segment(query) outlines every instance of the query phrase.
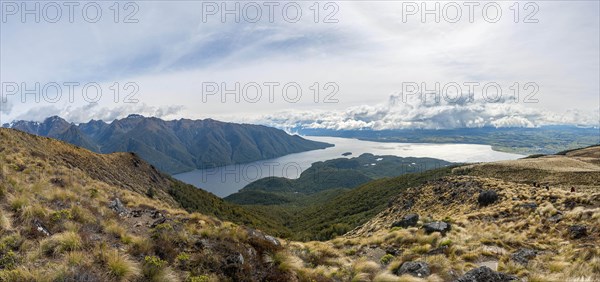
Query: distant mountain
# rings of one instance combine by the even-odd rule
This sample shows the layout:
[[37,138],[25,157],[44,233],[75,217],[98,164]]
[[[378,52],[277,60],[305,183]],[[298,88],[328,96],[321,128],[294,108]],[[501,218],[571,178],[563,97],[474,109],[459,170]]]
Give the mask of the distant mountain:
[[44,122],[18,121],[3,126],[33,134],[58,139],[99,153],[134,152],[159,169],[171,174],[179,173],[199,168],[207,168],[274,158],[293,153],[326,148],[334,145],[304,139],[296,135],[292,136],[281,130],[258,125],[226,123],[210,119],[200,120],[183,119],[171,121],[165,121],[158,118],[131,115],[126,118],[107,123],[103,121],[94,120],[76,125],[56,116],[47,118]]
[[293,128],[301,134],[308,136],[328,136],[350,138],[354,138],[362,140],[384,142],[425,143],[446,143],[479,144],[491,145],[493,149],[498,151],[528,155],[533,154],[553,154],[565,150],[579,148],[600,143],[600,129],[591,127],[561,126],[554,125],[531,128],[505,128],[485,127],[479,128],[433,129],[410,129],[388,130],[338,130]]

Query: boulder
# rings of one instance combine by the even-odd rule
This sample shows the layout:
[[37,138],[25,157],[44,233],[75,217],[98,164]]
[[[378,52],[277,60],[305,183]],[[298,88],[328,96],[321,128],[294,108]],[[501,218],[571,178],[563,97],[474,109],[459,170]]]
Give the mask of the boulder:
[[498,282],[515,281],[519,279],[514,276],[499,272],[494,271],[489,268],[485,266],[481,266],[483,267],[476,268],[469,271],[463,276],[458,279],[457,282]]
[[532,259],[537,255],[537,251],[531,249],[521,248],[523,249],[519,249],[516,253],[511,254],[511,260],[512,260],[522,265],[527,265],[530,259]]
[[423,227],[425,230],[425,232],[429,234],[435,232],[439,232],[443,235],[447,232],[451,230],[451,225],[448,223],[441,221],[436,221],[434,222],[430,222],[423,225]]
[[261,252],[272,252],[281,249],[282,246],[279,240],[274,237],[265,234],[255,229],[247,228],[248,241],[257,251]]
[[496,191],[492,190],[485,190],[481,192],[480,192],[478,197],[478,201],[479,205],[484,206],[486,206],[495,203],[498,199],[498,195]]
[[587,227],[582,225],[573,225],[569,227],[569,234],[571,239],[577,239],[582,238],[587,236]]
[[395,272],[396,275],[400,276],[405,274],[409,274],[416,277],[425,277],[430,276],[431,272],[427,263],[419,261],[410,261],[408,262],[404,262]]
[[115,198],[114,200],[110,202],[108,207],[116,212],[119,216],[123,216],[127,214],[128,212],[128,211],[122,203],[119,198]]
[[409,214],[405,216],[404,216],[401,220],[393,223],[392,226],[393,227],[399,227],[406,228],[414,226],[418,225],[417,224],[419,219],[419,215],[415,214]]

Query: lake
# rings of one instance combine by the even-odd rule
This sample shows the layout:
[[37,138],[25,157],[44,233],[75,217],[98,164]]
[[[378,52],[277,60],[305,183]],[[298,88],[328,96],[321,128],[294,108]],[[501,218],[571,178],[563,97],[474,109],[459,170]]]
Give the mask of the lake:
[[[293,179],[298,178],[301,172],[309,168],[314,162],[340,158],[349,158],[358,156],[364,153],[371,153],[375,155],[392,155],[402,157],[427,157],[440,159],[452,162],[483,162],[518,159],[524,156],[522,155],[495,151],[488,145],[466,144],[438,144],[416,143],[400,143],[365,141],[355,139],[332,137],[303,136],[307,139],[329,143],[336,145],[329,148],[287,155],[277,158],[249,163],[232,165],[208,169],[196,170],[175,175],[177,179],[208,191],[220,197],[225,197],[238,191],[249,183],[259,179],[272,176],[285,177]],[[349,152],[353,154],[346,156],[341,155]]]

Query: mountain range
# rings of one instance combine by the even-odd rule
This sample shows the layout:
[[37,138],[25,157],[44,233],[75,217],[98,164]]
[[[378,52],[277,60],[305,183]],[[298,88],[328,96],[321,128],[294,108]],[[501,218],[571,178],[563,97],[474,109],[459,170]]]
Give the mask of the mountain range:
[[167,121],[152,117],[144,117],[140,115],[130,115],[126,118],[114,120],[110,123],[99,120],[92,120],[86,123],[74,124],[56,116],[50,117],[41,122],[17,121],[2,126],[33,134],[58,139],[90,150],[97,153],[134,152],[160,170],[172,174],[201,169],[273,158],[293,153],[326,148],[334,145],[308,140],[296,135],[290,135],[278,129],[257,125],[228,123],[210,119],[200,120],[183,119]]
[[292,128],[293,131],[306,136],[328,136],[350,138],[354,138],[362,140],[382,142],[423,143],[435,143],[482,144],[491,145],[494,150],[525,155],[540,154],[551,154],[570,149],[575,149],[600,143],[600,127],[582,127],[563,125],[549,125],[529,128],[525,127],[486,127],[443,129],[408,129],[386,130],[371,130],[367,129],[353,130],[310,129],[302,128]]

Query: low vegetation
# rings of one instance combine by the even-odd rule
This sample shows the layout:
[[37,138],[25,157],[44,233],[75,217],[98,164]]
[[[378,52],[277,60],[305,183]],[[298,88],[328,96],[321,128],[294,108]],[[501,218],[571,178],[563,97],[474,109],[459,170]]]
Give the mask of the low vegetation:
[[[586,163],[572,167],[573,160],[563,159],[541,168],[530,162],[500,166],[478,165],[449,168],[374,181],[351,190],[336,190],[309,212],[301,213],[306,219],[297,225],[287,223],[288,230],[296,230],[305,241],[271,237],[269,231],[249,228],[250,224],[272,225],[275,231],[295,215],[293,210],[282,210],[282,216],[268,216],[281,210],[236,206],[219,200],[205,192],[194,192],[186,186],[156,172],[148,165],[131,154],[97,155],[57,141],[4,129],[0,129],[0,252],[0,281],[453,281],[485,266],[500,273],[529,281],[600,281],[600,253],[598,249],[600,222],[600,193],[589,188],[600,182],[587,171],[600,164],[595,156],[596,152],[571,152],[562,157]],[[513,177],[505,170],[516,165],[528,165],[542,171],[531,175],[530,181],[519,181],[518,169]],[[560,179],[546,177],[543,171],[562,171],[571,169],[571,178],[578,183],[574,192]],[[315,235],[322,236],[323,241],[310,241]],[[412,214],[419,215],[417,220],[406,219]],[[238,217],[236,224],[226,220]],[[152,195],[146,192],[153,187]]]

